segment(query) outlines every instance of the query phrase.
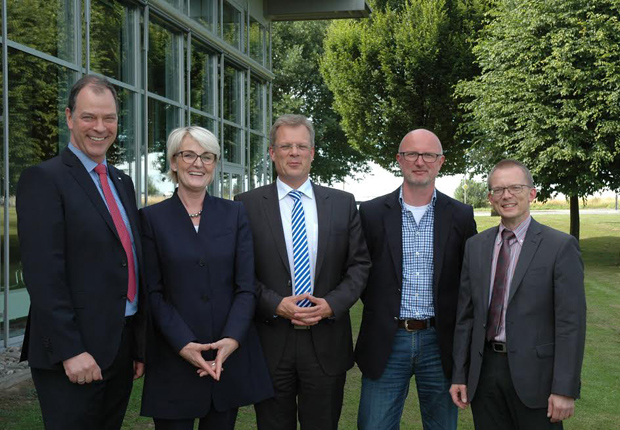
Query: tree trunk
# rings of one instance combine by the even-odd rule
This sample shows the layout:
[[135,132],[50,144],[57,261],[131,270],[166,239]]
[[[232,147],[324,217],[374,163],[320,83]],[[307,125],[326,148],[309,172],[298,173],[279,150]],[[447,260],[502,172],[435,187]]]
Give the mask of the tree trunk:
[[580,229],[579,206],[579,197],[576,195],[572,195],[570,198],[570,234],[579,240],[580,234]]

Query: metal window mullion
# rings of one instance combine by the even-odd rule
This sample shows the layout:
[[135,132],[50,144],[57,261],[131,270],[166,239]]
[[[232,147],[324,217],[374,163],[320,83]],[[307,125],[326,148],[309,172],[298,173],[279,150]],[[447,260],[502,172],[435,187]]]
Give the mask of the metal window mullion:
[[142,107],[143,121],[144,163],[140,162],[140,170],[144,169],[144,172],[140,172],[139,177],[141,182],[138,195],[141,195],[143,189],[144,191],[144,206],[148,205],[148,181],[147,177],[148,173],[148,162],[149,158],[148,143],[148,62],[149,40],[149,16],[150,8],[147,4],[144,9],[143,26],[143,45],[142,49],[143,53],[142,76],[143,105]]
[[4,197],[4,207],[3,228],[4,236],[3,251],[4,251],[2,280],[4,288],[3,301],[3,347],[8,347],[9,327],[8,313],[9,301],[9,241],[10,237],[9,220],[9,150],[9,122],[8,79],[7,14],[7,0],[2,0],[2,68],[3,102],[3,149],[4,187],[3,191]]

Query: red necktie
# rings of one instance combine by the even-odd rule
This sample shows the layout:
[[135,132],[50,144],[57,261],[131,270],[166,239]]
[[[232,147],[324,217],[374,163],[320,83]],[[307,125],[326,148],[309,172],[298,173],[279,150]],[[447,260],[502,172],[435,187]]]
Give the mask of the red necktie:
[[510,248],[509,241],[515,236],[512,231],[505,229],[502,233],[502,241],[497,260],[491,300],[488,312],[486,337],[487,341],[491,341],[496,337],[500,330],[502,311],[504,306],[506,290],[507,290],[506,282],[508,269],[510,264]]
[[99,176],[107,205],[117,231],[124,249],[127,256],[128,272],[128,285],[127,296],[130,302],[134,300],[136,293],[136,279],[134,258],[131,239],[128,231],[120,213],[119,209],[110,187],[108,180],[106,166],[102,164],[98,164],[94,170]]

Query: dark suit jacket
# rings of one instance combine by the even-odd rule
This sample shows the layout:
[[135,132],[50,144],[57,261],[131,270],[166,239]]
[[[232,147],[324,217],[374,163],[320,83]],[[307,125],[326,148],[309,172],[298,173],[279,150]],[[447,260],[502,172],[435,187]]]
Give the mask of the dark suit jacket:
[[[586,313],[583,266],[577,241],[571,236],[540,224],[532,219],[524,241],[511,284],[506,315],[506,335],[509,365],[513,383],[520,400],[530,408],[547,408],[547,400],[551,393],[577,398],[579,394],[581,368],[584,350]],[[454,370],[453,383],[467,385],[469,401],[474,398],[479,380],[484,348],[494,242],[498,231],[498,226],[485,231],[467,242],[460,290],[454,348]]]
[[[313,295],[326,299],[334,314],[333,318],[325,319],[311,328],[312,339],[319,363],[326,374],[335,375],[344,373],[353,366],[352,337],[349,309],[358,299],[365,285],[370,263],[354,198],[351,194],[313,184],[318,216],[318,246]],[[280,213],[276,184],[273,183],[236,196],[247,208],[254,239],[256,279],[259,291],[259,298],[256,316],[257,326],[270,371],[274,372],[282,355],[286,339],[286,333],[291,323],[288,319],[275,317],[277,307],[283,298],[292,295],[291,275]]]
[[[364,304],[363,316],[355,353],[356,362],[365,376],[376,380],[382,375],[392,350],[392,343],[397,330],[401,301],[402,275],[402,210],[399,200],[399,188],[391,193],[361,204],[360,213],[372,264],[367,286],[362,296]],[[444,372],[449,379],[452,368],[452,348],[458,295],[459,279],[466,240],[477,232],[471,206],[463,204],[437,191],[433,237],[434,249],[433,295],[437,335]]]
[[[147,286],[153,325],[148,337],[146,374],[143,395],[142,414],[164,419],[186,419],[206,416],[213,401],[217,410],[222,411],[263,400],[273,395],[272,386],[253,322],[256,296],[254,278],[252,239],[246,213],[241,204],[209,196],[205,196],[198,234],[176,192],[169,200],[141,209]],[[216,382],[210,377],[198,377],[195,367],[181,357],[178,352],[189,342],[208,343],[215,342],[224,337],[229,337],[239,341],[240,347],[227,358],[220,381]],[[205,359],[214,360],[216,351],[204,352]]]
[[[112,362],[118,350],[125,322],[125,311],[128,279],[127,258],[110,214],[92,179],[80,161],[70,150],[66,149],[58,156],[23,171],[17,187],[17,201],[18,227],[24,278],[31,300],[31,305],[21,358],[27,359],[31,367],[45,369],[62,369],[62,361],[84,352],[90,353],[102,369],[106,369]],[[137,258],[141,261],[140,233],[134,188],[131,178],[109,164],[109,176],[117,191],[128,216],[135,239]],[[144,288],[139,287],[139,311],[135,318],[135,358],[144,361]]]

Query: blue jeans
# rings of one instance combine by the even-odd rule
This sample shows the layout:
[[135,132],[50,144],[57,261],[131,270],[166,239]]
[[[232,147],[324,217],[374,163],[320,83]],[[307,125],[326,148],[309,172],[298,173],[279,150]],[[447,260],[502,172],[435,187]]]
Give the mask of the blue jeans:
[[362,386],[358,417],[358,429],[363,430],[386,430],[399,429],[405,401],[408,394],[411,376],[415,375],[423,426],[424,430],[453,430],[457,429],[458,411],[451,399],[449,392],[451,382],[445,377],[441,363],[440,353],[435,328],[411,332],[401,329],[397,331],[385,371],[379,379],[362,378]]

